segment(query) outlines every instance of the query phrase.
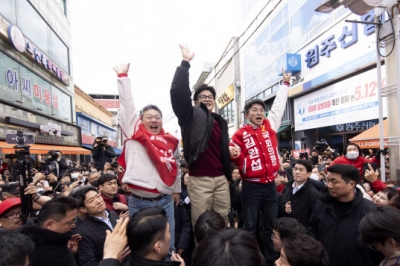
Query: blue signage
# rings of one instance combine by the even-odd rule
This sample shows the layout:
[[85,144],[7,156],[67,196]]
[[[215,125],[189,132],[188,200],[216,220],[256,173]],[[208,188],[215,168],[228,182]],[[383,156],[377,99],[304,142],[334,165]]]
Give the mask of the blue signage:
[[[285,62],[283,66],[287,74],[288,73],[295,74],[301,72],[301,55],[299,54],[293,54],[287,53],[285,56]],[[279,76],[282,76],[282,74],[280,70],[278,70],[279,72]]]

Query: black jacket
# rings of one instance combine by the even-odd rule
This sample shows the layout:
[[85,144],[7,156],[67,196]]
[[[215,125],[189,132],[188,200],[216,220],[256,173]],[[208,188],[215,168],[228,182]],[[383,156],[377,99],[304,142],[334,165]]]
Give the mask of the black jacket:
[[294,181],[287,183],[282,193],[286,199],[284,200],[285,204],[289,201],[291,202],[291,206],[292,212],[288,215],[284,210],[283,213],[285,217],[291,217],[295,218],[307,228],[308,224],[310,218],[316,202],[321,196],[317,189],[312,185],[309,178],[299,190],[293,195],[293,189],[292,184],[293,186]]
[[383,258],[379,253],[375,252],[362,242],[359,233],[359,224],[362,218],[370,211],[377,207],[371,201],[364,199],[360,190],[356,189],[357,192],[351,206],[351,210],[346,213],[339,220],[336,216],[334,205],[335,199],[330,196],[329,192],[323,195],[317,202],[309,222],[308,230],[310,234],[323,243],[329,255],[331,266],[351,266],[358,265],[367,266],[378,265]]
[[102,149],[102,146],[98,146],[93,148],[92,153],[92,157],[94,160],[95,166],[99,171],[102,170],[103,170],[105,162],[106,163],[107,162],[111,163],[112,162],[112,158],[116,157],[116,154],[112,146],[108,145],[106,145],[105,148],[105,150]]
[[180,204],[178,206],[174,206],[175,210],[174,209],[175,229],[175,245],[176,249],[180,249],[181,248],[185,250],[187,250],[189,246],[191,229],[190,224],[190,219],[188,215],[184,206]]
[[[78,226],[75,231],[83,237],[79,244],[77,255],[77,259],[80,266],[97,266],[103,257],[103,249],[106,236],[106,230],[111,230],[107,224],[95,217],[88,215]],[[115,212],[109,211],[109,218],[113,227],[115,227],[118,216]]]
[[138,257],[132,254],[129,257],[129,261],[125,262],[127,263],[120,264],[118,260],[114,259],[107,259],[100,262],[99,266],[122,266],[120,265],[127,266],[176,266],[180,266],[180,262],[175,262],[157,261],[149,260],[144,258]]
[[177,67],[172,84],[170,93],[172,106],[174,112],[178,119],[178,122],[181,128],[181,132],[183,140],[184,152],[185,159],[189,164],[198,159],[200,153],[204,152],[207,148],[209,139],[214,125],[214,118],[219,124],[221,129],[222,135],[220,144],[221,150],[222,163],[224,168],[224,174],[228,180],[231,180],[231,171],[229,150],[228,145],[229,141],[228,128],[227,122],[219,115],[215,113],[210,113],[205,105],[201,104],[200,106],[192,106],[191,93],[189,85],[189,72],[190,64],[186,61],[182,61],[181,66]]
[[72,233],[63,234],[55,232],[39,227],[34,224],[24,226],[17,231],[28,236],[31,238],[35,245],[34,250],[30,257],[30,266],[51,266],[55,265],[60,266],[72,266],[77,265],[76,261],[73,255],[68,248],[67,244],[72,235]]

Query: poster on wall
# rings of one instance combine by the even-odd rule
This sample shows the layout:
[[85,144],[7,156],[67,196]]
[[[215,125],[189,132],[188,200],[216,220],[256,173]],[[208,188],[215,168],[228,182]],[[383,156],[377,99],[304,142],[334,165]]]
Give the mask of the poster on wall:
[[[317,128],[366,120],[375,119],[379,117],[378,91],[377,86],[377,69],[373,69],[316,91],[294,100],[295,120],[295,131]],[[382,66],[382,87],[386,85],[385,72],[385,68]],[[383,98],[383,106],[384,116],[387,116],[387,109],[386,98]]]

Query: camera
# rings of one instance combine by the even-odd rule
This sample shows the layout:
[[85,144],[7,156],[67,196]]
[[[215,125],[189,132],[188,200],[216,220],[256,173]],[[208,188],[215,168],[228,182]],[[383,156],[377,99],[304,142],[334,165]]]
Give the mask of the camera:
[[95,144],[96,143],[99,145],[105,145],[107,143],[108,139],[109,138],[105,137],[99,136],[101,137],[97,137],[95,140]]
[[52,173],[57,176],[58,176],[58,170],[57,161],[59,154],[60,151],[54,150],[50,150],[47,155],[47,159],[45,163],[44,169],[44,173],[46,176]]
[[320,152],[324,152],[328,147],[329,146],[326,140],[325,139],[321,139],[321,140],[316,141],[314,145],[316,146],[314,147],[316,151]]

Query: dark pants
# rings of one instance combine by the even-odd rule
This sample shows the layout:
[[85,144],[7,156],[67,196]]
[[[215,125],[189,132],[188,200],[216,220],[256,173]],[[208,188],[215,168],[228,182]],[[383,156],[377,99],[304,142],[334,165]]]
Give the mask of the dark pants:
[[273,222],[277,219],[278,211],[278,201],[275,183],[261,184],[258,183],[242,182],[242,200],[244,219],[244,229],[253,233],[256,234],[260,211],[261,213],[261,235],[264,248],[263,252],[268,263],[272,263],[279,257],[279,253],[275,252],[271,238],[273,227]]

